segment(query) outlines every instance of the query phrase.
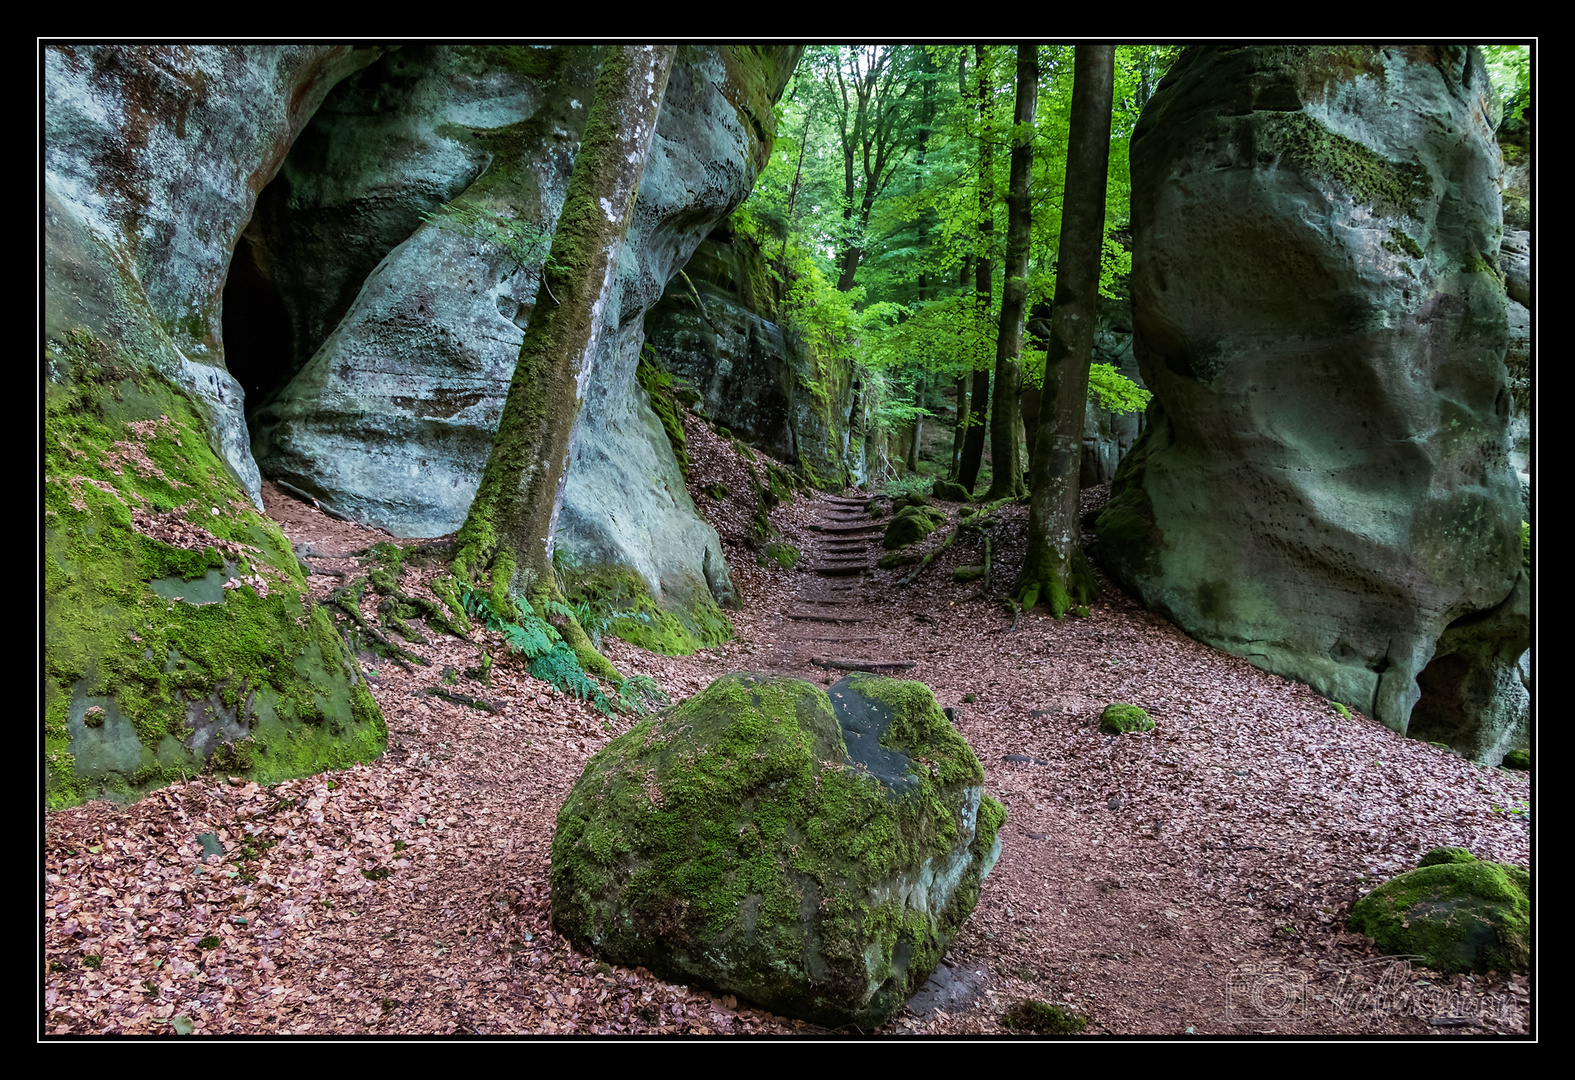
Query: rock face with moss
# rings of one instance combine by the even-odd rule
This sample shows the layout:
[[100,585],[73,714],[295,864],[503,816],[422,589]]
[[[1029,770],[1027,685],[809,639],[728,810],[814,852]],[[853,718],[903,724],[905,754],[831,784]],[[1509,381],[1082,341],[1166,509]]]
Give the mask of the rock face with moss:
[[129,797],[196,772],[221,771],[267,781],[372,759],[385,744],[384,721],[326,613],[307,607],[305,579],[282,533],[258,513],[259,483],[241,410],[242,388],[225,366],[222,293],[232,248],[252,214],[257,196],[330,86],[383,51],[349,47],[52,46],[44,50],[45,185],[43,518],[45,799],[54,808],[101,796]]
[[646,966],[668,977],[739,995],[774,1011],[829,1025],[880,1023],[925,981],[977,900],[980,884],[998,857],[1005,808],[984,793],[978,760],[922,684],[854,674],[826,690],[800,679],[735,673],[684,704],[640,724],[594,757],[561,809],[551,854],[553,924],[578,946],[615,963]]
[[1529,873],[1521,868],[1476,859],[1468,850],[1443,847],[1426,853],[1418,868],[1384,883],[1353,906],[1347,928],[1373,938],[1377,947],[1387,954],[1421,956],[1423,963],[1446,974],[1467,971],[1529,972],[1531,912]]
[[[310,491],[331,508],[405,536],[436,536],[457,528],[466,515],[496,428],[581,135],[599,59],[600,47],[430,46],[397,50],[335,90],[286,163],[281,190],[266,192],[254,247],[297,326],[286,383],[253,421],[263,470]],[[676,56],[611,297],[601,310],[593,361],[572,441],[554,542],[570,578],[612,573],[642,581],[641,592],[684,625],[689,650],[707,637],[735,595],[716,533],[697,516],[665,432],[637,381],[645,315],[703,237],[745,197],[770,153],[774,103],[799,53],[797,47],[680,47]],[[324,268],[300,254],[322,252]]]
[[1505,285],[1493,267],[1502,231],[1495,98],[1479,55],[1472,49],[1272,46],[1187,51],[1145,108],[1132,146],[1134,263],[1131,280],[1137,360],[1155,399],[1148,428],[1122,465],[1098,527],[1107,563],[1126,584],[1196,637],[1361,709],[1398,731],[1441,740],[1477,760],[1495,762],[1526,737],[1527,695],[1512,672],[1529,643],[1528,586],[1516,554],[1520,503],[1507,440]]
[[841,455],[843,423],[851,401],[851,372],[846,362],[828,361],[814,354],[792,331],[778,324],[773,280],[768,271],[765,254],[749,239],[719,229],[701,243],[681,276],[669,282],[665,295],[647,318],[647,331],[661,367],[687,380],[702,396],[697,408],[708,418],[780,459],[797,465],[812,483],[839,487],[845,478]]

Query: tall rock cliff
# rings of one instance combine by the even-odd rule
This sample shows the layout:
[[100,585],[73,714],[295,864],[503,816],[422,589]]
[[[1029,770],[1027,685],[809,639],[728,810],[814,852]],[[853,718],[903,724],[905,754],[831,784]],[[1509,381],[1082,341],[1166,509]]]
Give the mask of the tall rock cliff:
[[[599,54],[595,47],[145,46],[51,47],[44,51],[45,197],[45,747],[49,801],[60,806],[108,792],[129,795],[205,767],[271,778],[369,758],[382,748],[383,721],[327,615],[304,605],[305,581],[284,537],[257,513],[260,481],[255,458],[351,517],[409,535],[438,535],[459,525],[485,460],[582,129]],[[565,568],[632,579],[683,624],[680,648],[723,635],[731,585],[714,532],[696,515],[662,430],[635,379],[643,315],[702,237],[743,199],[770,151],[772,106],[800,52],[796,47],[680,48],[620,270],[618,301],[605,310],[570,463],[557,542]]]
[[[263,201],[252,247],[297,328],[287,358],[301,368],[252,418],[261,468],[310,492],[340,513],[409,536],[441,536],[462,524],[486,459],[517,355],[584,122],[600,50],[595,47],[460,47],[400,49],[348,80],[329,97]],[[704,236],[743,200],[770,154],[774,104],[798,56],[797,48],[682,47],[678,50],[619,270],[617,300],[605,308],[572,448],[555,542],[561,565],[582,575],[633,574],[659,605],[684,623],[689,647],[727,632],[717,605],[733,602],[733,589],[715,532],[698,517],[661,427],[635,380],[644,317]]]
[[1132,144],[1135,350],[1144,381],[1157,397],[1147,429],[1120,470],[1098,526],[1110,566],[1131,587],[1193,635],[1364,710],[1397,730],[1443,739],[1478,760],[1493,761],[1526,736],[1527,696],[1514,667],[1529,645],[1529,583],[1519,553],[1520,500],[1510,458],[1505,358],[1509,332],[1504,279],[1494,269],[1503,229],[1496,96],[1473,49],[1273,46],[1188,50],[1147,105]]

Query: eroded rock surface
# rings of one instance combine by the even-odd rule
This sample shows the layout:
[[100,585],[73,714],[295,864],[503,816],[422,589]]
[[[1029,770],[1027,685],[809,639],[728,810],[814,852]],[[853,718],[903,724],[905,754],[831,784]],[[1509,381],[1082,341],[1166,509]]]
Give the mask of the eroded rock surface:
[[239,382],[226,369],[221,296],[232,249],[253,211],[255,199],[330,86],[383,51],[345,46],[126,46],[46,47],[44,69],[44,615],[43,728],[46,805],[58,808],[96,797],[127,798],[207,769],[271,781],[375,758],[387,739],[383,719],[326,611],[306,609],[303,573],[281,532],[259,513],[260,481],[249,450]]
[[618,964],[646,966],[671,978],[739,995],[777,1012],[830,1025],[880,1023],[923,985],[976,901],[980,884],[998,857],[1005,809],[983,792],[979,761],[922,684],[855,674],[826,689],[801,679],[735,673],[614,741],[592,760],[560,811],[552,854],[553,924],[579,947]]
[[[333,95],[301,142],[315,153],[302,158],[288,198],[264,201],[277,214],[260,231],[272,266],[274,237],[291,238],[296,251],[321,243],[324,221],[360,239],[356,265],[380,258],[337,323],[333,305],[344,301],[353,270],[334,270],[332,290],[302,280],[281,290],[303,297],[295,305],[311,314],[295,348],[303,350],[334,323],[303,369],[254,420],[262,467],[354,518],[409,536],[441,536],[462,524],[486,460],[547,251],[420,219],[442,200],[488,221],[542,235],[555,223],[584,123],[600,49],[593,47],[513,48],[464,46],[401,50]],[[622,257],[615,294],[604,308],[571,451],[554,543],[570,572],[632,571],[661,606],[703,629],[734,596],[716,534],[696,514],[665,436],[635,380],[644,315],[702,238],[744,198],[770,152],[772,105],[798,56],[795,48],[683,47],[678,51]],[[380,251],[414,217],[419,227],[385,254]],[[313,291],[333,293],[312,308]]]
[[1179,59],[1145,110],[1132,147],[1134,266],[1131,280],[1138,364],[1157,401],[1147,429],[1120,470],[1099,528],[1109,565],[1149,603],[1201,639],[1355,706],[1402,732],[1420,715],[1449,718],[1452,746],[1494,763],[1525,734],[1526,691],[1506,673],[1530,642],[1517,542],[1521,505],[1509,454],[1505,355],[1510,331],[1504,282],[1493,270],[1502,232],[1495,98],[1478,54],[1467,49],[1275,46],[1191,50]]
[[813,483],[833,484],[842,480],[840,419],[849,405],[848,372],[829,370],[796,336],[774,321],[775,306],[764,255],[747,239],[715,234],[707,238],[646,320],[659,365],[684,379],[700,394],[699,412],[779,459],[795,463]]

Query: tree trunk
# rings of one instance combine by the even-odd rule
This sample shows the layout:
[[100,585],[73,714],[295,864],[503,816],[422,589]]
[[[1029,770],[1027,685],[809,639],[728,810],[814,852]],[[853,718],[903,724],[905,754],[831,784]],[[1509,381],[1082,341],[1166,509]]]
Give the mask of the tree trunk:
[[[989,107],[988,68],[986,46],[975,45],[975,54],[978,83],[979,147],[978,178],[979,187],[978,250],[975,260],[975,299],[979,309],[978,317],[981,327],[988,321],[992,292],[992,263],[990,258],[994,232],[993,145],[988,127]],[[959,482],[971,493],[977,482],[987,433],[990,374],[987,368],[974,371],[972,394],[972,408],[964,444]]]
[[951,459],[947,476],[949,480],[957,481],[960,473],[960,465],[967,418],[969,413],[968,396],[968,384],[966,376],[958,375],[955,382],[956,419]]
[[1019,452],[1022,328],[1027,302],[1027,272],[1031,233],[1030,194],[1033,128],[1039,75],[1036,45],[1019,45],[1008,201],[1008,227],[1002,305],[999,317],[991,437],[993,467],[992,483],[985,501],[1018,497],[1024,493],[1022,461]]
[[[674,54],[673,46],[611,47],[599,73],[584,134],[488,462],[465,523],[456,537],[455,578],[483,586],[497,611],[513,614],[518,603],[528,603],[543,615],[546,601],[560,600],[550,556],[572,435],[592,357],[598,316],[612,286]],[[618,676],[575,623],[563,634],[589,672],[614,678]]]
[[1081,548],[1078,503],[1082,441],[1097,302],[1104,221],[1113,90],[1114,47],[1077,45],[1062,230],[1038,436],[1032,465],[1033,479],[1026,555],[1018,595],[1025,609],[1042,597],[1055,618],[1095,597],[1094,581]]

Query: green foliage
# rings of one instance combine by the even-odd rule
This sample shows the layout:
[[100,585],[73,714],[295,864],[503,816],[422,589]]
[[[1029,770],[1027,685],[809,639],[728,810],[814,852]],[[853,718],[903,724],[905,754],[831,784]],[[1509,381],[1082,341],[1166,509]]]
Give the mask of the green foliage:
[[1490,78],[1503,103],[1505,122],[1522,120],[1524,112],[1531,104],[1531,77],[1529,45],[1487,45],[1481,47]]
[[[529,608],[522,609],[518,623],[499,616],[488,594],[461,584],[461,600],[466,614],[493,632],[501,633],[510,651],[526,658],[529,675],[594,706],[602,715],[612,715],[615,711],[644,715],[652,702],[666,703],[666,696],[648,676],[634,676],[619,685],[616,697],[611,697],[589,676],[571,648],[554,627]],[[586,602],[570,605],[547,599],[543,605],[545,614],[575,619],[599,649],[601,636],[618,620],[650,621],[650,616],[641,611],[615,612],[602,610]]]
[[1089,383],[1089,392],[1096,400],[1099,407],[1109,411],[1121,413],[1140,412],[1146,408],[1152,397],[1151,393],[1123,375],[1111,364],[1094,364],[1090,366]]

